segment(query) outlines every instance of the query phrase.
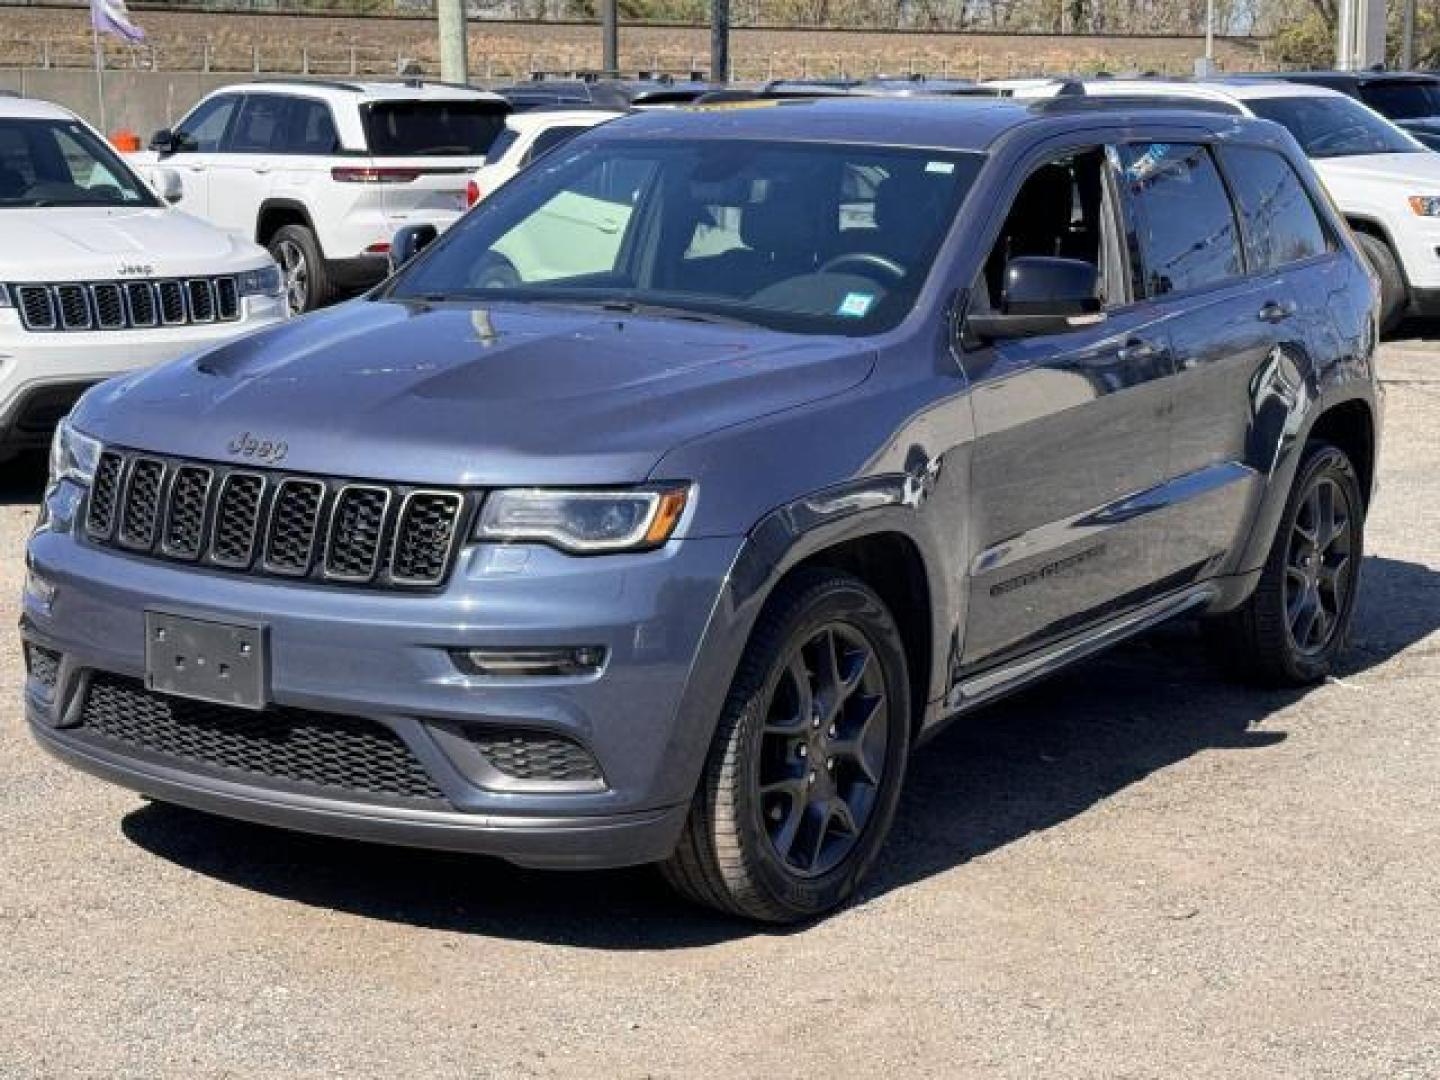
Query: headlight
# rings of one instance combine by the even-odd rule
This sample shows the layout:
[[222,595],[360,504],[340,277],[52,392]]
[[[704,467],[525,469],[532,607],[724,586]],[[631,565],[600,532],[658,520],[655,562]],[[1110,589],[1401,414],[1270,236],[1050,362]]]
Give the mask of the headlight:
[[103,445],[97,440],[77,431],[68,420],[64,420],[57,426],[51,445],[49,469],[49,482],[52,487],[64,478],[83,485],[89,485],[93,479]]
[[242,297],[255,295],[273,297],[281,295],[283,282],[282,275],[277,265],[272,264],[258,269],[243,272],[239,277],[239,290]]
[[689,488],[683,485],[618,491],[560,491],[541,489],[516,489],[496,491],[486,499],[477,527],[477,535],[484,540],[539,541],[577,554],[647,550],[664,544],[674,532],[688,500]]
[[1415,214],[1427,217],[1440,217],[1440,195],[1411,195],[1408,200],[1410,207]]

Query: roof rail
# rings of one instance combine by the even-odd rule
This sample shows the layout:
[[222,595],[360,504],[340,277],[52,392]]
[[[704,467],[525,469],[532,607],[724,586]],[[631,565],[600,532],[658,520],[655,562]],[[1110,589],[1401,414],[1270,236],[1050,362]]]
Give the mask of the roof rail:
[[1084,95],[1083,88],[1079,93],[1063,91],[1056,97],[1034,101],[1029,106],[1033,113],[1057,113],[1122,109],[1139,110],[1149,109],[1173,111],[1188,111],[1236,116],[1243,115],[1242,109],[1233,103],[1214,99],[1196,98],[1179,95],[1112,94],[1098,95]]
[[281,75],[253,80],[254,83],[308,86],[359,93],[363,93],[365,88],[355,83],[324,79],[315,79],[296,76],[287,76]]

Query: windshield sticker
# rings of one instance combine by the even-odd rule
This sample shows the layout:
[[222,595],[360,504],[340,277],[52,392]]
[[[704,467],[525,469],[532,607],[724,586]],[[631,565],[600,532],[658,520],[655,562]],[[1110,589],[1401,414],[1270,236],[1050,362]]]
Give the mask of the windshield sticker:
[[928,161],[924,169],[928,173],[944,174],[946,175],[953,174],[955,167],[954,162],[944,161]]
[[852,292],[847,294],[837,309],[837,315],[852,318],[863,318],[868,312],[874,301],[873,294],[861,292]]

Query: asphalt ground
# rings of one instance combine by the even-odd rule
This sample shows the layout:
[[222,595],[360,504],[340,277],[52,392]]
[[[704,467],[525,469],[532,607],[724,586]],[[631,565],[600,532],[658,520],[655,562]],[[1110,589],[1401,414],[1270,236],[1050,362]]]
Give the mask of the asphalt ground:
[[520,871],[497,862],[294,835],[150,803],[61,766],[33,745],[22,718],[16,621],[24,539],[34,520],[42,462],[5,466],[0,481],[0,1077],[420,1076],[753,1077],[1440,1077],[1440,748],[1435,719],[1440,692],[1440,346],[1423,327],[1382,357],[1388,393],[1380,495],[1372,514],[1354,642],[1340,678],[1304,693],[1258,692],[1230,683],[1205,660],[1192,626],[1166,627],[953,728],[918,755],[888,852],[856,904],[820,924],[778,933],[715,917],[674,900],[649,870],[577,875]]

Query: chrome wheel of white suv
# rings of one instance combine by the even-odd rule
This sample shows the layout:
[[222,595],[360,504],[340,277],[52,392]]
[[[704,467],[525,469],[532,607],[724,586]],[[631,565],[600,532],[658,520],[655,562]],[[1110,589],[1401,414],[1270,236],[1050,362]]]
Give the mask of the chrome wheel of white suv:
[[294,239],[284,238],[275,243],[274,253],[284,276],[284,285],[288,308],[292,316],[306,311],[309,297],[309,268],[305,253]]

